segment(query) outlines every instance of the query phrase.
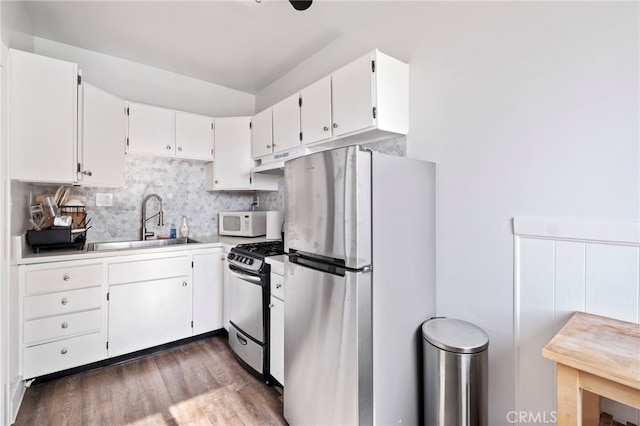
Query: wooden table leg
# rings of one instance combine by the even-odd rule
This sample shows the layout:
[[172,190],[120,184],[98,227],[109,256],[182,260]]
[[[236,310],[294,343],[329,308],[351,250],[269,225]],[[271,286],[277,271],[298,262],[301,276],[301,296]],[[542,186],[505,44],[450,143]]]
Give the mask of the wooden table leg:
[[557,426],[580,426],[582,421],[581,402],[581,398],[579,384],[579,375],[576,369],[558,363],[556,366],[557,386]]
[[600,408],[600,397],[599,395],[586,390],[582,388],[582,406],[583,426],[599,426]]

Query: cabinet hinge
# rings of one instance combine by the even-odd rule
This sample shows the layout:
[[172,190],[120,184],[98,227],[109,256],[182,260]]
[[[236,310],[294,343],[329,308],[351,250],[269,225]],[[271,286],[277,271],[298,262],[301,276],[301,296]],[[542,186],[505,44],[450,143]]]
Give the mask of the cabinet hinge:
[[126,141],[126,146],[129,147],[129,139],[127,136]]
[[83,76],[79,75],[77,77],[77,84],[80,85],[82,84],[82,77]]
[[191,323],[191,328],[193,328],[194,324],[192,320]]
[[303,98],[299,97],[299,107],[302,107],[302,99]]
[[108,302],[110,299],[110,293],[107,293],[107,294],[106,298]]
[[107,340],[106,344],[106,348],[108,351],[109,347],[109,343]]
[[211,126],[212,131],[214,128],[214,124],[212,121]]
[[376,68],[375,64],[375,60],[372,60],[371,63],[372,72],[375,72]]
[[376,114],[377,112],[376,107],[373,107],[373,118],[375,119],[377,114]]
[[252,184],[252,177],[250,177],[250,178],[249,181],[250,179],[250,184]]
[[300,132],[299,136],[299,140],[302,141],[303,139],[303,132]]
[[130,110],[129,107],[126,107],[126,111],[125,111],[127,116],[131,115],[130,114]]
[[81,163],[77,163],[77,172],[80,173],[81,171]]
[[249,128],[252,129],[252,122],[249,123]]
[[191,267],[194,268],[194,263],[193,260],[191,263]]

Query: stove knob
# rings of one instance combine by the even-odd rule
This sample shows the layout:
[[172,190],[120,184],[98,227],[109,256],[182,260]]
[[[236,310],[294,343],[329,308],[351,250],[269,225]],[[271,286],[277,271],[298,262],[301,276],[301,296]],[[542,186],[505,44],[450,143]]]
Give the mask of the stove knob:
[[253,259],[249,259],[249,260],[248,264],[251,265],[255,262],[254,261]]
[[230,260],[233,260],[235,258],[235,254],[234,253],[230,253],[228,256],[229,261]]

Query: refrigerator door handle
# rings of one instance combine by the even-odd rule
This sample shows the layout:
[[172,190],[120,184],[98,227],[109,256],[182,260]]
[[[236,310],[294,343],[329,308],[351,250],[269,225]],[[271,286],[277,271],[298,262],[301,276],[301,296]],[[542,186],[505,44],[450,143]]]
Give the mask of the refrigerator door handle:
[[235,271],[231,270],[229,270],[229,272],[239,279],[249,282],[253,284],[260,284],[261,282],[261,278],[259,277],[248,274],[239,273]]

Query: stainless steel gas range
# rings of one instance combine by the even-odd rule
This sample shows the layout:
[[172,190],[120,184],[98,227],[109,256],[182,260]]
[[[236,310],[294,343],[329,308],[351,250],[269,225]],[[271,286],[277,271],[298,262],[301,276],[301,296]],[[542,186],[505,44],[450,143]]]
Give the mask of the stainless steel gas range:
[[269,382],[269,327],[270,321],[268,308],[270,291],[270,265],[265,262],[266,257],[284,254],[283,244],[280,240],[259,243],[241,244],[232,248],[228,256],[229,274],[229,344],[244,366],[267,382]]

